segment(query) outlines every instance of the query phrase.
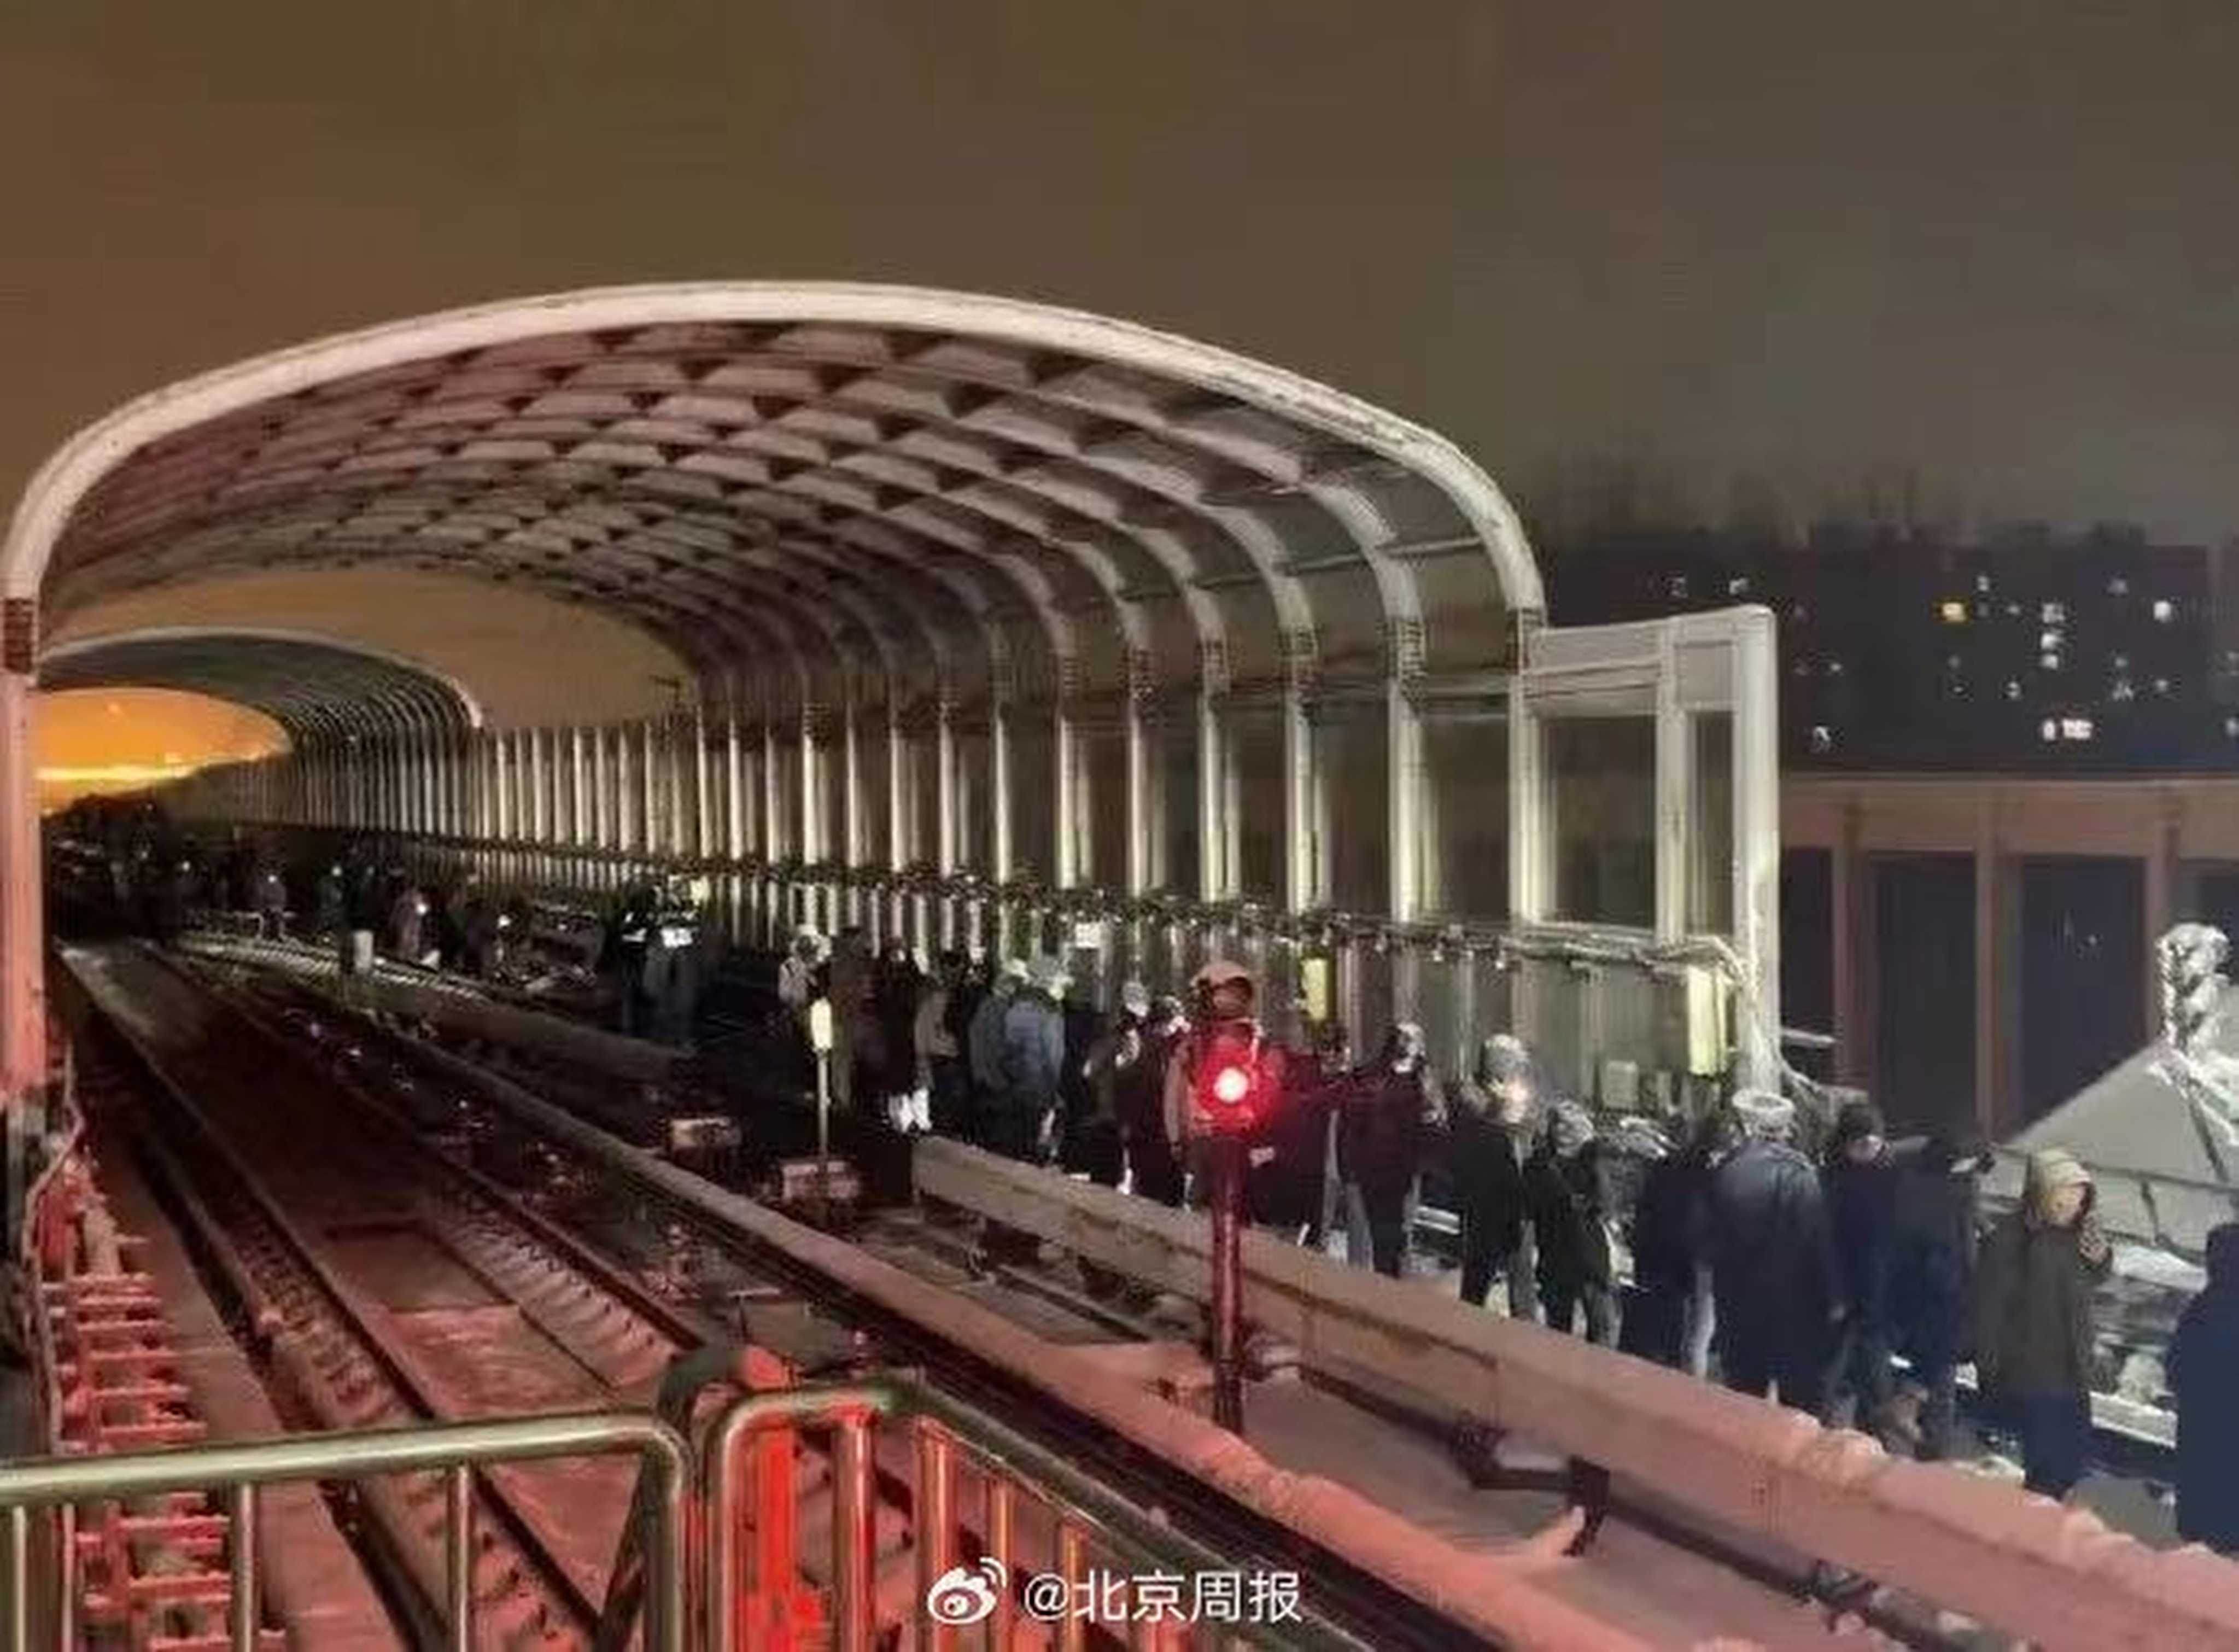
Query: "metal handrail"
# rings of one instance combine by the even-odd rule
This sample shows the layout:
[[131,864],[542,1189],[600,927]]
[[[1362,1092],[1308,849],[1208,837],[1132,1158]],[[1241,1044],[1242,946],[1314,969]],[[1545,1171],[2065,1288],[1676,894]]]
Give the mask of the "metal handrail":
[[[873,1426],[880,1419],[911,1422],[916,1427],[917,1498],[914,1537],[917,1592],[922,1601],[955,1563],[954,1468],[959,1450],[988,1479],[990,1558],[1011,1568],[1016,1493],[1022,1489],[1049,1504],[1057,1519],[1059,1573],[1079,1582],[1092,1547],[1130,1565],[1174,1574],[1232,1573],[1228,1557],[1174,1529],[1030,1437],[914,1378],[890,1376],[870,1381],[811,1385],[743,1396],[721,1414],[708,1439],[701,1459],[708,1513],[703,1635],[706,1652],[738,1652],[737,1626],[723,1582],[738,1575],[738,1536],[745,1522],[743,1446],[754,1434],[771,1429],[830,1428],[835,1503],[834,1523],[834,1652],[868,1652],[877,1634]],[[1304,1611],[1298,1619],[1278,1625],[1224,1625],[1224,1642],[1312,1652],[1361,1652],[1364,1642]],[[1018,1608],[1007,1590],[1000,1590],[990,1622],[993,1645],[1008,1645]],[[1078,1645],[1080,1622],[1060,1624],[1060,1644]],[[927,1616],[933,1646],[948,1644],[947,1626]]]
[[0,1463],[0,1508],[7,1515],[7,1554],[0,1575],[9,1608],[1,1644],[9,1652],[30,1652],[29,1556],[32,1513],[37,1509],[223,1488],[231,1525],[227,1628],[230,1647],[249,1652],[258,1645],[257,1564],[258,1489],[265,1485],[309,1481],[356,1480],[437,1470],[446,1475],[446,1644],[461,1652],[473,1647],[474,1475],[478,1468],[524,1462],[631,1453],[643,1463],[648,1495],[634,1510],[645,1524],[645,1652],[684,1652],[687,1618],[684,1600],[684,1507],[689,1476],[690,1449],[675,1430],[641,1413],[588,1413],[314,1435],[126,1454]]

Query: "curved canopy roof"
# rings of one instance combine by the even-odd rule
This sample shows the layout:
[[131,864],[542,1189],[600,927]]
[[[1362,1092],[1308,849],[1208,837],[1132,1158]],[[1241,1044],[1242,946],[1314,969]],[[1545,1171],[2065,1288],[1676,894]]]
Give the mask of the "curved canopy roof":
[[50,691],[134,686],[185,689],[253,708],[273,718],[293,740],[320,736],[462,730],[480,725],[482,713],[461,685],[407,660],[330,640],[284,633],[212,629],[178,629],[111,634],[55,646],[41,658],[40,685]]
[[0,556],[6,593],[64,612],[113,594],[247,569],[386,565],[470,573],[599,606],[641,625],[693,664],[708,692],[747,691],[768,705],[1127,690],[1318,672],[1332,676],[1498,667],[1512,655],[1512,616],[1543,606],[1537,570],[1515,516],[1491,478],[1439,436],[1320,385],[1222,351],[1102,317],[994,298],[913,289],[809,283],[734,283],[604,290],[449,313],[318,343],[166,388],[74,438],[33,481]]

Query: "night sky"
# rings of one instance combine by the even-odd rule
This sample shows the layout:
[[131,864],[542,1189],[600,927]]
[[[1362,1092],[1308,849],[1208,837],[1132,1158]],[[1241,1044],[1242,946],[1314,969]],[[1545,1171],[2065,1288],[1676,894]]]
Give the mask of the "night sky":
[[1886,0],[1843,6],[1781,0],[1138,0],[1098,5],[1029,0],[393,0],[356,8],[231,0],[192,6],[23,0],[0,9],[0,490],[9,495],[73,427],[164,381],[322,332],[507,294],[638,279],[776,276],[886,279],[1000,290],[1129,316],[1278,360],[1442,430],[1477,456],[1550,534],[1624,486],[1652,518],[1717,522],[1771,500],[1796,519],[1910,508],[1960,527],[2010,517],[2137,521],[2162,536],[2223,543],[2239,517],[2239,9],[2218,0]]

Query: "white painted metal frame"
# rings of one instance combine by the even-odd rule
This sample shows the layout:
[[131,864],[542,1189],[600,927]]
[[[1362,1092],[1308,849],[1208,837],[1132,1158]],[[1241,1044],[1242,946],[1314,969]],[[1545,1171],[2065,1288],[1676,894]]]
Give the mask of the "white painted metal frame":
[[[1775,619],[1767,609],[1745,607],[1644,623],[1534,629],[1526,638],[1525,665],[1512,684],[1511,736],[1511,889],[1512,921],[1520,936],[1597,935],[1675,949],[1690,940],[1691,883],[1697,860],[1694,826],[1696,750],[1691,718],[1704,714],[1729,714],[1732,738],[1731,935],[1707,938],[1730,945],[1737,970],[1737,1076],[1744,1085],[1778,1088],[1779,878],[1777,697]],[[1651,931],[1556,918],[1555,812],[1546,759],[1546,726],[1571,716],[1638,717],[1655,723],[1655,922]]]

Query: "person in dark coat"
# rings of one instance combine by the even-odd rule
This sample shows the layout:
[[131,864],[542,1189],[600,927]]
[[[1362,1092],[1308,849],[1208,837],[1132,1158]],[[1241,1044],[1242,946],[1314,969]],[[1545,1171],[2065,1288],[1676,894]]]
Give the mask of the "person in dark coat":
[[1605,1156],[1591,1116],[1576,1102],[1560,1099],[1552,1104],[1535,1151],[1522,1170],[1525,1205],[1537,1244],[1538,1292],[1548,1327],[1570,1334],[1582,1316],[1586,1339],[1605,1347],[1615,1344],[1618,1331],[1611,1216],[1613,1203]]
[[1990,1167],[1990,1156],[1981,1146],[1936,1134],[1899,1170],[1895,1191],[1886,1288],[1886,1305],[1893,1342],[1910,1367],[1910,1384],[1922,1396],[1917,1418],[1908,1424],[1900,1417],[1899,1434],[1911,1436],[1914,1455],[1922,1461],[1943,1461],[1950,1454],[1957,1415],[1957,1371],[1970,1348],[1969,1314],[1974,1274],[1980,1177]]
[[1408,1201],[1418,1174],[1427,1132],[1443,1121],[1443,1101],[1437,1076],[1428,1064],[1422,1030],[1412,1023],[1399,1023],[1390,1031],[1379,1060],[1351,1087],[1340,1116],[1338,1154],[1340,1176],[1368,1240],[1369,1258],[1378,1272],[1396,1278],[1404,1273]]
[[1461,1228],[1461,1300],[1476,1306],[1485,1306],[1494,1277],[1505,1276],[1511,1316],[1537,1318],[1536,1258],[1529,1253],[1525,1173],[1535,1128],[1545,1123],[1544,1108],[1552,1096],[1537,1063],[1521,1041],[1504,1033],[1481,1042],[1472,1075],[1462,1087],[1450,1117],[1452,1180]]
[[1711,1176],[1706,1226],[1717,1318],[1717,1349],[1722,1379],[1730,1389],[1764,1397],[1777,1392],[1782,1404],[1816,1416],[1822,1411],[1831,1329],[1841,1315],[1842,1291],[1817,1173],[1794,1144],[1795,1108],[1784,1096],[1745,1090],[1733,1102],[1744,1139]]
[[1628,1229],[1633,1276],[1623,1305],[1620,1350],[1674,1369],[1697,1369],[1695,1355],[1708,1341],[1699,1323],[1710,1316],[1708,1218],[1712,1173],[1732,1145],[1736,1122],[1723,1107],[1706,1111],[1678,1149],[1656,1161],[1644,1174]]
[[332,938],[347,928],[348,890],[342,864],[334,862],[322,869],[316,886],[315,903],[315,922],[320,936]]
[[1856,1101],[1840,1109],[1824,1156],[1821,1178],[1841,1277],[1843,1319],[1830,1372],[1824,1420],[1833,1425],[1850,1409],[1851,1426],[1868,1432],[1889,1427],[1895,1389],[1888,1316],[1888,1282],[1901,1153],[1887,1141],[1881,1115],[1869,1103]]
[[[1151,1009],[1150,993],[1139,983],[1130,981],[1122,986],[1120,1011],[1109,1028],[1096,1034],[1079,1067],[1088,1097],[1068,1128],[1067,1169],[1100,1185],[1118,1188],[1125,1175],[1126,1159],[1122,1090],[1144,1082],[1146,1052],[1144,1035]],[[1077,1020],[1068,1022],[1069,1043],[1082,1034],[1083,1025]]]
[[1287,1064],[1282,1098],[1253,1147],[1249,1201],[1253,1220],[1280,1229],[1286,1240],[1319,1251],[1330,1228],[1335,1122],[1352,1076],[1349,1042],[1344,1028],[1333,1021],[1316,1027],[1307,1058]]
[[2056,1499],[2064,1498],[2082,1476],[2088,1456],[2096,1327],[2092,1297],[2111,1270],[2112,1251],[2093,1213],[2094,1189],[2088,1170],[2070,1153],[2049,1149],[2030,1156],[2021,1205],[1993,1229],[1982,1249],[1975,1307],[1975,1362],[1983,1393],[2020,1439],[2027,1489]]
[[1138,1061],[1113,1076],[1113,1103],[1120,1128],[1129,1189],[1133,1194],[1174,1208],[1181,1205],[1185,1189],[1184,1172],[1167,1125],[1166,1102],[1166,1076],[1189,1029],[1181,1001],[1169,995],[1154,998],[1140,1035],[1142,1051]]
[[1070,983],[1062,966],[1051,957],[1034,961],[1026,983],[1014,993],[1006,1004],[1002,1023],[1002,1109],[995,1150],[1014,1159],[1039,1163],[1048,1160],[1066,1056],[1062,999]]
[[916,1021],[927,983],[905,938],[892,935],[885,942],[873,972],[870,1012],[877,1025],[875,1095],[899,1128],[914,1117],[913,1096],[917,1085]]
[[974,1144],[993,1152],[1007,1152],[1004,1123],[1007,1112],[1004,1026],[1011,1000],[1027,978],[1024,963],[1014,960],[1003,963],[975,1008],[968,1026],[966,1049],[972,1083],[972,1139]]
[[2167,1364],[2169,1384],[2177,1401],[2177,1529],[2181,1536],[2227,1555],[2239,1555],[2239,1223],[2225,1223],[2210,1231],[2206,1246],[2207,1287],[2187,1306],[2170,1346]]

